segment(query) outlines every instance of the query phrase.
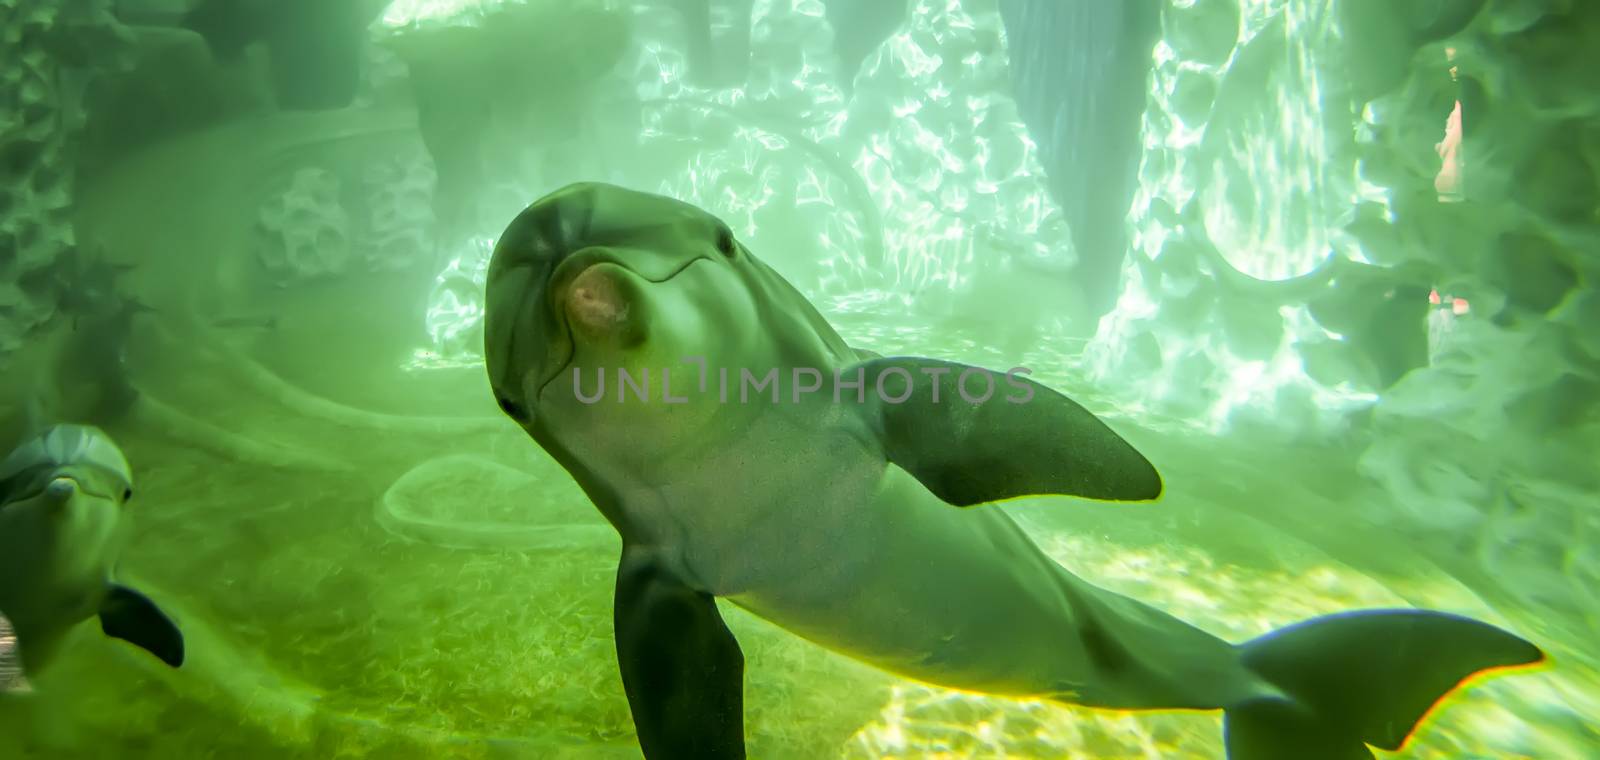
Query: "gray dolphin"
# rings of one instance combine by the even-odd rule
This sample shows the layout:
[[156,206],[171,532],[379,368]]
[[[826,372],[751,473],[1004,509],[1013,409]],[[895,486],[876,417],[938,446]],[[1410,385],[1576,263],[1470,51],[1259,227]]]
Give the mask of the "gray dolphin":
[[[1016,373],[1005,376],[1007,391],[982,402],[982,369],[919,357],[881,357],[849,347],[797,291],[747,250],[718,218],[686,203],[599,183],[563,187],[528,207],[505,229],[488,267],[485,345],[489,380],[501,408],[571,474],[624,540],[613,609],[621,676],[641,746],[649,759],[743,758],[742,654],[713,601],[718,596],[813,642],[904,677],[957,689],[1118,709],[1223,709],[1228,757],[1238,760],[1371,758],[1369,747],[1400,748],[1432,705],[1480,670],[1537,664],[1545,657],[1534,644],[1481,622],[1424,610],[1370,610],[1317,618],[1235,646],[1133,599],[1096,587],[1052,562],[1003,511],[983,504],[1038,493],[1127,501],[1154,500],[1164,488],[1156,470],[1131,446],[1075,402]],[[791,386],[765,388],[769,372]]]
[[97,614],[104,634],[138,645],[174,668],[183,664],[185,643],[177,627],[143,594],[110,581],[125,534],[124,508],[132,493],[131,471],[120,449],[99,428],[60,423],[22,444],[0,463],[0,611],[14,630],[13,652],[20,655],[21,672],[35,673],[47,666],[68,630]]

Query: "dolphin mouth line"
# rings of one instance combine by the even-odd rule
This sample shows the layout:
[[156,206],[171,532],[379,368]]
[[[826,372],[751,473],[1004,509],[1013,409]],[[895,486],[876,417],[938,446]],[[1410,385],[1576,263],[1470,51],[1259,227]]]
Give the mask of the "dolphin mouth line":
[[557,316],[566,338],[567,356],[560,366],[551,372],[540,384],[536,399],[541,401],[547,387],[569,367],[576,358],[576,339],[569,321],[565,313],[565,290],[577,277],[590,268],[604,264],[613,264],[651,284],[661,284],[673,279],[697,262],[713,260],[709,255],[701,254],[684,262],[663,276],[656,278],[645,277],[614,256],[602,254],[589,257],[579,265],[568,266],[572,261],[577,260],[576,256],[559,266],[550,279],[551,284],[559,282],[561,291],[560,306],[556,306],[557,301],[552,301],[553,308],[557,308]]
[[0,503],[0,509],[19,503],[47,496],[59,499],[64,499],[76,495],[82,495],[104,499],[114,499],[113,495],[91,486],[84,478],[68,473],[54,472],[47,478],[41,478],[29,487],[17,490]]

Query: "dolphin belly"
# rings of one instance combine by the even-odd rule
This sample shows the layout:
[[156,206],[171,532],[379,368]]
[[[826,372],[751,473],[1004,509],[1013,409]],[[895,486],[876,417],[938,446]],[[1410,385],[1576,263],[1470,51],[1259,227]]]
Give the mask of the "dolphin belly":
[[770,582],[727,597],[732,602],[811,641],[902,676],[938,686],[1014,697],[1043,698],[1091,706],[1128,709],[1213,709],[1264,689],[1238,662],[1234,647],[1169,615],[1078,579],[1041,551],[1004,511],[994,506],[958,510],[937,499],[905,471],[890,464],[872,501],[856,509],[855,539],[835,547],[835,558],[853,569],[850,574],[792,576],[791,582]]

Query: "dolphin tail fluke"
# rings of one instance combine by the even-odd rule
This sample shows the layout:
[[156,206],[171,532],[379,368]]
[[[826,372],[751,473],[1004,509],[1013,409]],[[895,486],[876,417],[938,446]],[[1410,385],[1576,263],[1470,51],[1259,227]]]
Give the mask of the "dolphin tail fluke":
[[1284,695],[1253,699],[1227,709],[1223,726],[1229,760],[1367,760],[1374,756],[1367,746],[1393,751],[1400,750],[1433,707],[1466,681],[1489,671],[1541,664],[1545,656],[1535,645],[1488,624],[1444,613],[1418,610],[1372,610],[1321,617],[1276,631],[1241,645],[1241,662]]

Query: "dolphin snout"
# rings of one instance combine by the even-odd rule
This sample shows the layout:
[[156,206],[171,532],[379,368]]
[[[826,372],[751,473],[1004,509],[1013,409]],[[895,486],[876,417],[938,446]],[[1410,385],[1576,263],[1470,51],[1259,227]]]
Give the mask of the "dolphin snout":
[[77,482],[71,478],[62,476],[52,480],[46,488],[45,493],[49,499],[57,503],[65,503],[73,498],[78,492],[79,488]]

